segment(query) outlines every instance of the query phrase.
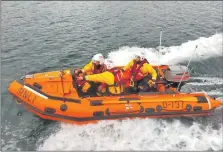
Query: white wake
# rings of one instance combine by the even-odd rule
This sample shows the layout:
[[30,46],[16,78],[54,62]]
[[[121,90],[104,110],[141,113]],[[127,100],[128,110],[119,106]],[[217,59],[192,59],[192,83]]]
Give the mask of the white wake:
[[175,150],[173,151],[182,150],[182,151],[189,150],[209,150],[207,149],[219,150],[223,148],[222,143],[222,139],[223,133],[222,127],[218,130],[212,129],[211,125],[204,127],[202,125],[195,122],[190,126],[182,124],[179,120],[175,120],[170,123],[165,120],[151,119],[133,119],[135,120],[113,121],[103,121],[97,124],[92,125],[78,126],[67,124],[61,124],[61,128],[60,131],[46,139],[44,143],[38,150],[43,151],[51,150],[72,151],[70,150],[80,151],[84,150],[87,151],[94,150],[92,151],[101,150],[159,150]]
[[[189,59],[192,55],[193,53],[192,62],[193,61],[197,61],[206,59],[212,57],[222,56],[223,54],[222,33],[220,34],[216,34],[210,37],[206,38],[202,37],[198,39],[193,41],[189,41],[179,46],[163,47],[161,47],[160,54],[160,64],[164,64],[171,65],[177,64],[181,62],[188,61]],[[116,66],[122,66],[127,64],[130,60],[134,58],[134,53],[137,52],[144,52],[146,55],[147,60],[152,64],[156,65],[158,62],[158,51],[154,48],[146,48],[134,47],[130,47],[126,46],[128,47],[121,47],[119,50],[113,51],[108,54],[108,58],[112,60],[114,62]],[[199,47],[196,49],[194,54],[193,54],[196,44]]]

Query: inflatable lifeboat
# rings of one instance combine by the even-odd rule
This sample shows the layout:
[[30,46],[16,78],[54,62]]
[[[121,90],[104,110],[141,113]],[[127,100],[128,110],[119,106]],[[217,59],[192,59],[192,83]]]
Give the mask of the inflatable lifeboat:
[[[154,118],[165,117],[190,116],[196,116],[207,115],[217,108],[221,106],[221,102],[203,93],[184,93],[180,92],[180,87],[184,85],[190,78],[187,67],[181,66],[172,66],[162,65],[161,67],[153,66],[159,73],[157,77],[157,91],[130,93],[125,93],[118,95],[95,96],[85,95],[81,95],[77,83],[76,76],[74,73],[74,69],[70,69],[58,71],[40,73],[28,74],[24,76],[21,80],[15,80],[11,82],[8,89],[17,103],[21,104],[29,110],[41,118],[78,124],[84,124],[96,122],[100,120],[122,119],[139,117],[141,118],[150,117]],[[182,81],[179,88],[177,87],[182,79]]]

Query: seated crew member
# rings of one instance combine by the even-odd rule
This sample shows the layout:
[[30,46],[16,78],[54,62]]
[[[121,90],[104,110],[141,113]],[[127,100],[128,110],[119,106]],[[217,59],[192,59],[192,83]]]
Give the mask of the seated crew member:
[[103,84],[98,87],[98,95],[100,96],[108,90],[109,93],[114,94],[120,94],[124,92],[124,87],[128,87],[130,82],[131,74],[129,70],[127,70],[124,72],[123,72],[118,69],[114,68],[114,65],[112,61],[107,59],[106,61],[105,59],[105,64],[107,69],[108,70],[102,73],[83,76],[81,76],[76,79],[80,80],[84,80],[88,81],[99,82]]
[[[155,82],[157,77],[157,73],[156,72],[153,68],[148,62],[145,58],[145,57],[144,53],[142,53],[138,52],[140,53],[135,53],[135,59],[131,60],[125,67],[123,67],[122,71],[129,70],[131,70],[132,75],[131,82],[132,87],[133,91],[138,91],[138,89],[142,91],[145,91],[149,89],[148,86],[149,85],[150,87],[155,86]],[[151,73],[152,79],[151,81],[150,75]],[[145,87],[146,86],[148,87]]]
[[[94,74],[101,73],[106,70],[106,66],[104,64],[104,56],[100,53],[93,55],[92,61],[91,61],[87,64],[81,69],[79,69],[75,70],[75,74],[78,76],[82,76],[88,74]],[[91,91],[93,90],[97,90],[97,88],[102,84],[98,83],[91,82],[87,82],[84,80],[78,80],[77,83],[79,90],[83,93],[81,94],[85,94],[93,96],[96,95]]]
[[[100,73],[106,70],[104,64],[104,56],[100,53],[96,54],[95,54],[92,59],[92,61],[91,61],[82,68],[81,71],[86,74],[95,74]],[[80,69],[76,69],[78,70],[75,70],[75,74],[79,73]]]

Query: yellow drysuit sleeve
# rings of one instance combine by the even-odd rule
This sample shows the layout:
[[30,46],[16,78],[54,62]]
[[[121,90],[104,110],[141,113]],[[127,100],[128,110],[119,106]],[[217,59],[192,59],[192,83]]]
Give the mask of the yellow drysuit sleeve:
[[90,81],[96,82],[105,83],[109,85],[114,85],[114,76],[111,72],[107,71],[102,73],[96,74],[94,74],[85,76],[85,80]]
[[150,64],[146,63],[142,65],[144,66],[141,68],[141,69],[144,74],[148,73],[152,75],[152,79],[155,80],[156,80],[157,76],[156,70],[154,70],[154,69]]
[[134,64],[134,60],[131,60],[124,68],[123,66],[123,70],[127,70],[132,68]]
[[93,70],[93,65],[92,61],[90,62],[82,68],[82,72],[84,72],[85,73]]

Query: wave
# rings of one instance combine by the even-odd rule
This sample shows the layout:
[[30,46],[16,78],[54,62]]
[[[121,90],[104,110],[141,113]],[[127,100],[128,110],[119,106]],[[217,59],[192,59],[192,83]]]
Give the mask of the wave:
[[173,120],[172,122],[168,122],[168,120],[140,119],[133,119],[135,120],[113,121],[103,121],[97,124],[91,125],[91,124],[83,126],[70,125],[66,124],[61,124],[61,129],[57,133],[52,135],[47,139],[45,140],[44,144],[40,146],[38,150],[43,151],[54,150],[52,151],[61,150],[65,151],[78,150],[80,151],[85,150],[87,151],[92,150],[133,150],[179,150],[183,151],[188,150],[218,150],[222,149],[222,126],[221,124],[220,129],[216,130],[210,125],[204,126],[196,122],[190,120],[186,120],[187,123],[183,123],[179,120]]
[[[222,33],[220,34],[216,34],[212,36],[207,38],[203,37],[201,37],[198,39],[193,41],[189,41],[180,45],[180,46],[161,47],[160,54],[160,64],[175,65],[183,62],[187,62],[193,54],[192,61],[200,61],[213,57],[218,57],[223,55],[222,45]],[[158,52],[156,48],[143,48],[135,46],[133,47],[124,46],[115,51],[113,51],[108,54],[108,58],[112,60],[115,64],[117,66],[122,66],[126,64],[132,59],[134,58],[134,53],[137,52],[141,52],[145,53],[147,60],[152,64],[158,65]],[[199,47],[194,51],[196,45]]]

